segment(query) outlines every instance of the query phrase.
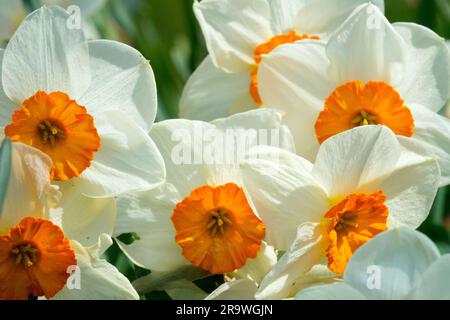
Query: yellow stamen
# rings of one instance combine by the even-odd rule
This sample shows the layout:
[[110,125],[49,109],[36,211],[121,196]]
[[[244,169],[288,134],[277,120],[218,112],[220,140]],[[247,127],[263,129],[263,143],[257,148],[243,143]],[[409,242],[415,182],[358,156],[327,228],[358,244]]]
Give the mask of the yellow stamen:
[[30,244],[23,244],[16,247],[11,250],[11,253],[16,256],[15,261],[16,265],[18,265],[21,263],[27,268],[31,267],[36,261],[37,257],[38,249],[37,249]]
[[64,139],[65,137],[63,130],[55,123],[50,122],[49,120],[44,120],[39,126],[39,127],[41,134],[41,138],[42,144],[46,144],[49,140],[51,147],[55,146],[56,142],[61,139]]
[[373,125],[377,124],[377,118],[376,116],[369,113],[364,110],[361,110],[359,113],[352,121],[353,124],[361,126],[368,125],[370,124]]
[[224,227],[226,223],[227,224],[231,225],[232,221],[227,217],[227,210],[225,209],[217,209],[219,210],[212,211],[211,214],[211,220],[208,224],[206,228],[211,229],[211,234],[214,238],[217,234],[217,230],[218,231],[223,235],[225,231]]

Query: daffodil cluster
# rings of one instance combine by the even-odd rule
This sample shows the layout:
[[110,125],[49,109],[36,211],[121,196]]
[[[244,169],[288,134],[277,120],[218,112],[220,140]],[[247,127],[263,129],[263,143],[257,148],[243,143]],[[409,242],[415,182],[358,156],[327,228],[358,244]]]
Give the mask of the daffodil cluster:
[[[174,299],[450,299],[450,256],[440,254],[435,244],[417,229],[427,218],[439,188],[450,184],[450,120],[439,113],[450,99],[450,50],[444,39],[425,27],[409,23],[391,23],[385,18],[383,0],[194,0],[193,10],[204,36],[209,54],[188,80],[180,101],[180,118],[155,123],[158,102],[155,78],[149,61],[133,47],[112,40],[93,40],[87,28],[71,24],[71,13],[55,4],[67,7],[70,1],[42,1],[43,6],[26,16],[26,10],[15,2],[0,0],[0,5],[11,8],[0,12],[0,40],[9,39],[0,53],[0,299],[139,299],[142,293],[163,289]],[[103,255],[114,242],[133,264],[152,272],[132,283]],[[219,274],[224,282],[212,292],[205,292],[193,282]],[[83,22],[104,1],[80,2]]]

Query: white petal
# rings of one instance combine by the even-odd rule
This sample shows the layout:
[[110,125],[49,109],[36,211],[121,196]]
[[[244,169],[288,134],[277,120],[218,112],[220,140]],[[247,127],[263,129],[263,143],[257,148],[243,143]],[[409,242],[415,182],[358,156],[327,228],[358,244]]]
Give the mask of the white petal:
[[153,71],[148,61],[136,50],[130,46],[113,41],[105,40],[98,40],[89,42],[90,60],[92,79],[91,84],[87,91],[78,102],[87,108],[89,113],[95,117],[100,116],[104,111],[117,110],[126,114],[147,132],[150,129],[156,116],[157,102],[156,86]]
[[232,274],[234,278],[240,279],[244,278],[250,280],[255,283],[259,284],[265,276],[272,268],[277,262],[277,255],[275,249],[271,246],[267,245],[263,240],[260,251],[257,257],[253,259],[248,259],[243,267],[237,270]]
[[249,71],[249,66],[254,64],[253,50],[259,45],[269,40],[273,36],[270,24],[270,8],[266,0],[232,0],[228,1],[216,0],[204,0],[201,2],[195,1],[194,6],[194,12],[201,26],[207,45],[209,53],[215,65],[227,72],[234,72]]
[[394,86],[399,82],[404,71],[405,51],[403,40],[395,30],[377,7],[371,4],[367,4],[359,7],[336,33],[332,37],[329,42],[327,49],[327,54],[331,61],[330,76],[341,85],[349,81],[359,80],[365,83],[369,81],[383,81]]
[[385,203],[389,209],[388,224],[389,227],[406,226],[414,229],[420,226],[427,217],[434,201],[439,184],[440,176],[440,170],[437,161],[431,157],[429,153],[415,145],[414,139],[399,137],[402,147],[401,155],[395,169],[389,177],[380,185],[380,189],[386,194],[387,198]]
[[412,106],[411,108],[414,118],[414,122],[415,126],[413,138],[422,146],[428,150],[438,160],[440,165],[442,178],[441,179],[440,185],[443,186],[450,184],[450,120],[431,111],[419,106]]
[[128,245],[119,241],[118,242],[121,248],[134,264],[153,270],[162,272],[171,271],[183,266],[190,265],[190,262],[183,257],[181,248],[175,241],[175,230],[171,218],[174,209],[177,203],[181,200],[176,190],[168,185],[166,185],[157,189],[145,192],[129,194],[119,197],[118,202],[118,209],[117,226],[115,232],[117,236],[124,233],[136,233],[139,239]]
[[0,42],[9,39],[12,35],[18,26],[20,22],[24,19],[26,15],[26,11],[23,5],[22,1],[0,0],[0,6],[3,10],[0,10]]
[[311,161],[314,161],[319,145],[315,132],[314,125],[327,97],[333,90],[335,86],[328,80],[327,70],[329,62],[325,55],[324,47],[322,43],[318,41],[303,40],[293,44],[280,46],[264,57],[259,67],[258,77],[260,94],[265,106],[284,112],[284,121],[289,127],[295,139],[297,153]]
[[83,190],[77,182],[77,179],[66,183],[61,184],[61,191],[63,195],[59,204],[62,209],[62,228],[64,232],[70,239],[75,240],[85,246],[90,246],[98,242],[98,237],[102,234],[107,234],[112,236],[116,222],[116,204],[114,198],[90,198],[83,195]]
[[[77,264],[79,268],[79,275],[81,280],[79,289],[75,288],[71,289],[67,286],[51,299],[58,300],[138,300],[139,296],[127,278],[123,275],[112,265],[105,260],[101,259],[93,252],[96,248],[84,248],[78,243],[72,240],[71,245],[76,254]],[[70,284],[70,277],[67,284]]]
[[336,284],[313,286],[315,287],[308,288],[302,291],[295,296],[295,300],[364,300],[365,298],[361,293],[350,286],[344,283],[334,283]]
[[[296,293],[294,292],[299,292],[305,289],[313,286],[329,284],[335,283],[335,282],[340,280],[340,276],[330,270],[326,264],[318,264],[315,265],[307,272],[298,277],[295,281],[295,284],[291,288],[291,292]],[[326,263],[327,261],[326,257],[324,257],[321,262]]]
[[[302,7],[298,13],[296,18],[295,25],[296,31],[302,34],[319,35],[322,37],[328,37],[338,29],[341,25],[358,6],[368,2],[365,0],[316,0],[314,1],[307,1],[307,4]],[[384,11],[384,0],[372,0],[371,3],[376,6],[382,11]]]
[[356,192],[374,192],[382,181],[392,173],[400,156],[400,145],[391,130],[383,126],[362,126],[342,133],[334,136],[326,140],[322,145],[317,156],[316,162],[314,166],[313,173],[317,180],[327,191],[330,198],[343,197]]
[[241,184],[240,176],[238,172],[238,163],[243,160],[247,151],[254,146],[272,144],[288,149],[292,148],[292,138],[287,128],[282,125],[280,115],[270,110],[254,110],[234,115],[228,118],[215,121],[211,124],[204,122],[179,119],[165,121],[158,123],[152,128],[150,135],[157,145],[165,161],[167,170],[167,181],[176,187],[184,198],[197,188],[206,184],[219,185],[230,182]]
[[280,149],[270,148],[259,148],[255,154],[250,153],[248,158],[241,166],[244,182],[244,186],[250,196],[253,203],[266,226],[266,241],[280,250],[287,250],[297,235],[297,229],[302,223],[311,222],[320,222],[328,208],[328,199],[324,190],[315,181],[311,173],[313,165],[306,160],[292,153]]
[[450,277],[448,276],[450,271],[450,255],[447,254],[441,257],[432,264],[425,272],[422,276],[421,282],[419,284],[415,289],[412,298],[424,300],[424,299],[431,300],[450,300]]
[[209,55],[191,76],[185,86],[180,102],[180,117],[184,118],[208,121],[223,117],[227,117],[233,113],[244,111],[256,107],[255,103],[250,96],[250,72],[246,71],[243,72],[230,74],[214,66],[214,65]]
[[[404,299],[419,282],[423,273],[440,255],[438,250],[434,243],[424,235],[416,231],[403,227],[389,231],[383,232],[368,242],[354,253],[346,269],[344,276],[345,282],[360,292],[369,299]],[[377,277],[379,280],[379,288],[377,282]]]
[[69,15],[66,11],[59,7],[43,7],[31,14],[26,18],[9,42],[4,54],[2,77],[3,87],[9,98],[18,104],[34,95],[38,91],[44,91],[48,93],[57,91],[61,91],[67,94],[73,99],[78,99],[90,85],[90,73],[88,48],[82,30],[68,27]]
[[9,180],[7,192],[0,221],[0,232],[4,231],[8,228],[16,225],[24,218],[29,216],[39,218],[43,218],[47,212],[48,207],[47,198],[50,187],[50,177],[49,173],[52,166],[52,161],[48,156],[36,149],[20,143],[13,143],[13,149],[11,175]]
[[143,129],[138,126],[125,115],[119,112],[108,112],[97,118],[95,123],[101,139],[101,145],[100,149],[94,156],[94,160],[91,165],[80,177],[80,186],[83,190],[84,195],[94,197],[111,197],[129,191],[150,189],[162,183],[164,179],[165,171],[163,160],[158,150],[153,142]]
[[408,56],[406,61],[405,70],[401,83],[396,89],[405,101],[406,105],[413,103],[420,104],[434,111],[439,111],[445,104],[449,98],[450,90],[450,51],[447,46],[444,39],[426,27],[411,23],[397,23],[393,25],[395,29],[402,37],[406,43]]
[[[9,124],[12,120],[12,116],[15,110],[20,108],[20,106],[15,104],[9,99],[4,91],[2,86],[0,86],[0,127],[2,132],[2,134],[4,130],[1,127],[3,127]],[[0,49],[0,74],[2,74],[2,69],[4,53],[5,51],[2,49]]]
[[308,224],[310,223],[299,226],[298,231],[297,238],[287,252],[281,258],[275,266],[263,280],[256,294],[256,299],[280,299],[289,297],[292,294],[291,289],[297,278],[305,273],[323,257],[328,246],[328,241],[322,225],[318,224]]
[[[250,135],[246,137],[248,151],[254,146],[264,146],[266,145],[279,148],[290,151],[295,152],[294,140],[288,127],[283,124],[283,118],[282,114],[273,110],[265,108],[260,108],[231,116],[227,118],[219,119],[212,122],[217,128],[226,134],[228,130],[246,130],[257,131],[256,137]],[[240,140],[244,139],[244,136],[238,136]]]
[[169,295],[172,300],[204,300],[208,294],[198,287],[192,282],[187,280],[182,279],[170,283],[170,284],[164,287],[164,291]]
[[205,122],[185,120],[183,119],[174,119],[160,122],[155,124],[150,132],[150,136],[156,144],[165,162],[167,173],[166,181],[175,186],[183,198],[189,195],[195,189],[206,184],[208,177],[208,173],[204,168],[202,148],[208,143],[203,143],[206,132],[217,133],[215,126]]
[[269,3],[271,9],[272,21],[272,29],[276,35],[289,33],[293,29],[297,15],[300,9],[304,6],[307,1],[303,0],[270,0]]
[[257,289],[256,285],[253,281],[246,279],[242,279],[233,281],[229,282],[226,282],[220,286],[209,295],[205,300],[254,300]]

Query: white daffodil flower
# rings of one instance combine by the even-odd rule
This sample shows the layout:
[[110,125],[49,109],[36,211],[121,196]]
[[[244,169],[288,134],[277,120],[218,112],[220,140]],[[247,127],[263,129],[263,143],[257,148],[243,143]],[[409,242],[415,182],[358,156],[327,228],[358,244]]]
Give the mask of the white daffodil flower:
[[[2,9],[0,12],[0,42],[10,38],[28,14],[28,12],[22,0],[0,0],[0,6]],[[39,0],[40,5],[57,5],[67,9],[78,7],[80,15],[79,19],[83,27],[89,38],[97,38],[97,32],[94,26],[85,20],[101,8],[107,0]],[[73,11],[72,14],[78,14],[78,11]]]
[[290,296],[298,278],[310,270],[312,266],[325,262],[334,273],[342,274],[352,254],[369,239],[389,228],[400,226],[417,228],[427,217],[437,191],[440,174],[439,166],[434,158],[410,151],[402,146],[392,131],[383,126],[364,126],[333,136],[321,145],[315,164],[288,151],[266,147],[249,153],[249,158],[241,165],[245,188],[266,226],[266,242],[280,250],[287,251],[262,282],[256,295],[257,299],[285,298]]
[[[239,163],[245,156],[250,147],[261,145],[277,145],[281,148],[292,150],[293,144],[292,138],[286,127],[281,125],[281,115],[267,109],[250,111],[210,123],[187,120],[169,120],[155,124],[150,134],[163,155],[167,169],[167,180],[163,186],[149,191],[118,197],[118,218],[115,234],[134,233],[137,240],[130,244],[119,242],[120,246],[134,264],[152,270],[151,279],[160,274],[164,275],[193,265],[203,270],[203,274],[232,274],[236,269],[245,268],[230,276],[243,277],[258,281],[274,263],[273,249],[263,250],[268,252],[266,262],[262,263],[258,260],[255,264],[265,270],[260,270],[256,267],[244,267],[249,260],[256,258],[260,250],[265,233],[264,224],[255,213],[252,205],[241,186],[242,182],[239,171]],[[183,270],[182,275],[188,276]]]
[[[205,38],[209,55],[189,79],[180,102],[180,117],[208,121],[264,105],[269,105],[268,101],[261,99],[258,75],[259,64],[263,56],[282,44],[305,41],[307,43],[320,40],[326,41],[338,28],[358,5],[364,4],[367,0],[206,0],[194,2],[194,11]],[[384,0],[375,0],[371,1],[384,11]]]
[[13,143],[12,147],[10,172],[7,179],[7,187],[3,206],[0,210],[0,276],[0,300],[8,299],[27,299],[31,296],[62,299],[139,299],[138,294],[127,279],[113,266],[99,257],[112,243],[111,238],[107,235],[101,236],[96,246],[85,248],[75,241],[71,241],[64,234],[61,228],[49,220],[48,208],[56,201],[58,190],[50,184],[50,169],[52,165],[50,158],[39,150],[20,143]]
[[296,295],[296,299],[305,300],[311,300],[318,299],[322,300],[369,299],[384,300],[413,299],[428,300],[450,299],[450,278],[448,274],[450,270],[450,255],[441,256],[435,244],[422,233],[403,227],[380,234],[360,248],[351,258],[344,275],[343,282],[328,285],[311,287],[300,292]]
[[441,186],[450,183],[450,121],[436,113],[448,102],[450,90],[450,52],[443,39],[427,28],[412,23],[396,23],[391,25],[376,6],[367,4],[359,7],[332,37],[327,45],[317,42],[300,42],[278,48],[264,57],[259,68],[259,83],[263,100],[271,107],[286,113],[284,118],[294,137],[298,154],[313,162],[321,143],[333,135],[362,125],[379,124],[387,126],[397,135],[412,138],[404,141],[412,147],[427,147],[439,160],[442,173]]
[[2,85],[0,89],[0,127],[4,127],[4,133],[14,141],[30,145],[46,153],[53,161],[52,174],[60,186],[63,196],[61,204],[64,211],[62,224],[72,238],[86,245],[96,244],[98,235],[105,233],[111,234],[115,220],[114,196],[128,191],[151,189],[164,181],[165,169],[162,157],[148,134],[155,118],[157,100],[154,76],[148,61],[137,50],[118,42],[102,40],[86,41],[81,29],[72,29],[67,23],[70,15],[60,7],[43,7],[28,16],[11,39],[6,49],[0,51]]

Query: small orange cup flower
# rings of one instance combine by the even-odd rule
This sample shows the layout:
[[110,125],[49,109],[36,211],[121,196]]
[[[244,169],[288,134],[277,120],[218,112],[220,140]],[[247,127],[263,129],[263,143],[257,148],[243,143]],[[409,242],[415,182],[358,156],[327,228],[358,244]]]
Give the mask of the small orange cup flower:
[[387,230],[387,220],[389,211],[388,207],[384,204],[386,197],[381,190],[371,194],[351,194],[328,211],[325,216],[326,219],[330,219],[331,223],[328,235],[330,243],[327,251],[328,265],[331,270],[339,274],[343,274],[350,259],[356,250],[376,235]]
[[11,123],[5,127],[5,135],[10,137],[12,141],[21,142],[36,148],[47,154],[53,161],[52,176],[61,181],[65,181],[78,176],[91,165],[94,155],[100,148],[100,138],[94,125],[94,118],[87,113],[85,108],[79,105],[66,94],[61,92],[46,93],[41,91],[23,102],[22,107],[14,112]]
[[265,225],[254,213],[248,202],[244,192],[240,187],[233,183],[229,183],[224,185],[216,187],[206,185],[195,190],[175,207],[172,218],[176,231],[176,242],[182,247],[184,256],[195,265],[213,274],[219,274],[231,272],[245,265],[247,259],[256,257],[259,252],[265,233]]
[[10,228],[8,234],[0,236],[0,299],[13,300],[24,300],[32,296],[36,297],[43,296],[50,299],[64,287],[69,276],[66,268],[77,264],[74,252],[71,248],[69,239],[65,237],[60,228],[47,220],[28,217],[22,220],[17,226]]

